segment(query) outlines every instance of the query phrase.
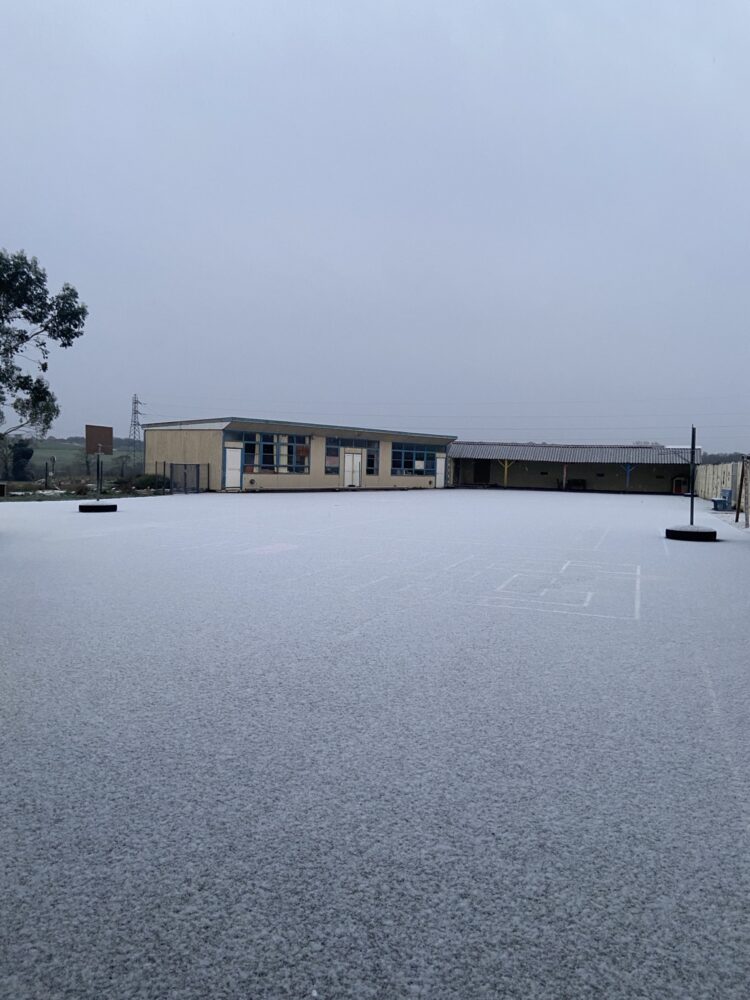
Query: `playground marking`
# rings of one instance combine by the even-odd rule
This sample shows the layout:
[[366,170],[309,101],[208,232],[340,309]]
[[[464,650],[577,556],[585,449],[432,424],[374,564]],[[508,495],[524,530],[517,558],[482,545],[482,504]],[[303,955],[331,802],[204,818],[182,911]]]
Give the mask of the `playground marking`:
[[641,619],[642,585],[642,573],[640,564],[591,562],[568,559],[564,561],[519,559],[509,560],[508,573],[491,592],[480,595],[476,606],[490,608],[572,614],[616,620],[637,621]]

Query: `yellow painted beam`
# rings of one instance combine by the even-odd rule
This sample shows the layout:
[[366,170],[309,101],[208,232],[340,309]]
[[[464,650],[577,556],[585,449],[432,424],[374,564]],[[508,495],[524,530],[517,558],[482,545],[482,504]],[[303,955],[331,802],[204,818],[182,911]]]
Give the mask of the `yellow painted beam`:
[[507,488],[508,480],[508,475],[509,467],[515,462],[511,460],[503,460],[504,472],[504,480],[503,482],[504,488]]

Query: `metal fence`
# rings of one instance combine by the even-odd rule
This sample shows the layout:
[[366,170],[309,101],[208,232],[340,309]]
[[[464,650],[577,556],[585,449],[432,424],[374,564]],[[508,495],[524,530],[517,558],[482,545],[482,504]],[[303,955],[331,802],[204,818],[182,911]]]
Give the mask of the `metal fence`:
[[163,494],[168,493],[197,493],[210,491],[211,485],[210,464],[154,462],[153,474],[161,484],[156,486]]
[[170,463],[170,479],[172,493],[195,493],[204,492],[209,489],[209,472],[210,466],[197,464],[180,464]]

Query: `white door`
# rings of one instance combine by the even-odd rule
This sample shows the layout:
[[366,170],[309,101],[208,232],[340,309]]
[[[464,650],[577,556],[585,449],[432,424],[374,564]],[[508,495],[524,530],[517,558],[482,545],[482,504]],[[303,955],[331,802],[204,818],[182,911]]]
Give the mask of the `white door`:
[[436,455],[436,488],[444,488],[445,485],[446,456]]
[[225,489],[241,489],[242,481],[241,463],[242,461],[242,449],[236,448],[225,448]]
[[360,453],[345,453],[344,458],[344,483],[345,487],[360,487],[361,483],[361,462],[362,458]]

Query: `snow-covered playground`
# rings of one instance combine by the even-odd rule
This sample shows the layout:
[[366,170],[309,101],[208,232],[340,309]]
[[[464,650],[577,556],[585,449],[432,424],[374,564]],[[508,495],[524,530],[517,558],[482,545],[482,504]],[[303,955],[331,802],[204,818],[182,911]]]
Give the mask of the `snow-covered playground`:
[[1,809],[0,996],[22,1000],[192,1000],[301,998],[627,1000],[745,999],[750,981],[750,700],[749,651],[750,535],[696,502],[697,520],[720,530],[717,545],[666,541],[664,528],[688,521],[689,500],[677,497],[439,490],[401,493],[208,495],[120,500],[117,514],[82,515],[71,501],[0,505],[1,601],[5,616],[0,688]]

